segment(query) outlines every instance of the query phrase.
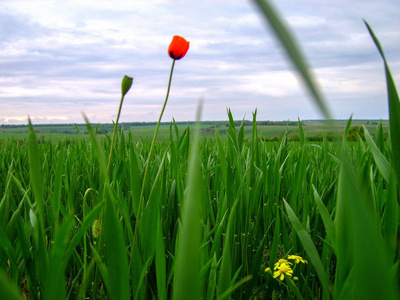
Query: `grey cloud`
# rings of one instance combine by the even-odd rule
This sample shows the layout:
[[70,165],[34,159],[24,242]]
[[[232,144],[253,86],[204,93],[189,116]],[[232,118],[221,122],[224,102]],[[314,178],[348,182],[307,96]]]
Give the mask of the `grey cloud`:
[[[38,115],[46,113],[36,106],[48,105],[54,108],[54,115],[63,113],[62,107],[68,107],[68,116],[79,116],[81,110],[90,111],[95,119],[109,122],[119,93],[120,79],[126,74],[135,77],[134,86],[129,95],[130,103],[124,117],[138,118],[129,121],[154,121],[164,97],[171,63],[166,48],[173,34],[185,35],[192,44],[186,58],[176,63],[170,100],[164,121],[173,116],[173,112],[179,112],[178,120],[193,119],[194,115],[188,107],[195,107],[198,99],[203,96],[215,109],[204,110],[214,119],[226,119],[226,107],[231,107],[236,117],[249,116],[259,106],[259,118],[272,119],[304,119],[319,117],[307,94],[300,88],[287,87],[284,98],[268,95],[266,88],[274,89],[271,82],[251,82],[259,73],[291,70],[292,66],[285,58],[283,51],[254,7],[245,1],[182,2],[177,5],[172,2],[146,2],[134,7],[124,2],[121,7],[115,5],[101,8],[100,4],[79,6],[73,3],[63,2],[63,12],[58,15],[60,21],[52,26],[19,11],[7,4],[0,14],[0,61],[0,93],[2,102],[15,103],[15,96],[9,97],[2,93],[13,85],[14,89],[27,88],[17,99],[22,106],[16,116],[34,112]],[[352,112],[359,111],[360,117],[374,113],[365,104],[379,103],[382,109],[376,110],[377,118],[386,116],[387,109],[384,102],[385,90],[377,92],[376,84],[384,87],[384,76],[381,61],[362,21],[362,16],[370,21],[383,44],[394,74],[398,73],[400,65],[398,55],[400,29],[398,15],[400,9],[390,1],[323,1],[275,1],[283,16],[289,20],[311,66],[321,77],[322,86],[337,117],[346,119]],[[340,83],[350,78],[360,78],[360,85],[370,82],[375,90],[364,93],[340,88]],[[12,56],[7,47],[22,48]],[[25,95],[36,88],[41,96]],[[241,85],[255,86],[254,90],[241,90]],[[59,93],[53,97],[51,91]],[[14,111],[19,108],[12,104]],[[326,68],[333,72],[323,72]],[[326,84],[333,80],[336,84]]]

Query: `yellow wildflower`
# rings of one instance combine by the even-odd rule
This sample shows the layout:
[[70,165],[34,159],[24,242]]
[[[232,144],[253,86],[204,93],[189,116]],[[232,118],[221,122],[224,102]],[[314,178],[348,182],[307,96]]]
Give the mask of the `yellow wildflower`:
[[269,267],[268,266],[265,270],[265,272],[271,272],[271,268]]
[[285,275],[290,276],[292,276],[293,272],[293,271],[289,265],[285,263],[282,264],[276,268],[276,270],[274,273],[273,278],[275,278],[280,277],[278,278],[282,281],[283,280]]
[[293,264],[285,259],[281,258],[281,260],[280,258],[276,264],[275,262],[274,269],[275,270],[276,270],[283,264],[289,265]]
[[304,263],[309,263],[300,256],[296,255],[290,255],[289,254],[288,259],[293,260],[294,260],[296,264],[301,263],[299,262]]

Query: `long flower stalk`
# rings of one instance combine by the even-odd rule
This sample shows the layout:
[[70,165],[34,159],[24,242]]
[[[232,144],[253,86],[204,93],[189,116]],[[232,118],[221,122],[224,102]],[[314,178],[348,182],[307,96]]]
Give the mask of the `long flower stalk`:
[[154,149],[155,142],[157,137],[162,117],[165,110],[166,105],[168,101],[170,90],[175,62],[177,60],[173,59],[172,65],[171,67],[169,79],[166,96],[156,127],[154,135],[152,141],[144,172],[142,185],[140,197],[139,202],[138,213],[140,213],[142,205],[142,200],[144,195],[144,191],[147,179],[149,167],[152,156]]
[[114,147],[118,125],[119,120],[125,95],[126,95],[130,88],[132,84],[133,78],[130,77],[125,75],[122,81],[121,88],[121,99],[119,105],[117,116],[116,120],[114,124],[114,128],[112,138],[109,155],[107,167],[107,174],[110,178],[111,173],[111,169],[112,159],[114,151]]
[[148,175],[150,163],[152,158],[155,143],[158,133],[162,117],[169,97],[170,90],[173,72],[176,60],[182,59],[186,54],[189,48],[189,44],[190,44],[187,40],[180,36],[175,35],[172,40],[168,48],[168,54],[173,60],[170,72],[166,96],[164,102],[156,127],[146,164],[144,173],[138,208],[138,215],[140,215],[142,206],[144,201],[143,196],[144,198],[144,193]]

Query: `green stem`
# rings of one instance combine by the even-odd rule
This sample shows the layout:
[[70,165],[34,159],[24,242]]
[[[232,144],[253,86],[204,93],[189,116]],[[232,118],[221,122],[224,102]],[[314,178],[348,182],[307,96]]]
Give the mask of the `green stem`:
[[[107,187],[106,185],[110,184],[111,180],[111,169],[112,159],[114,151],[114,147],[119,120],[122,108],[123,101],[124,99],[124,95],[122,94],[119,106],[116,120],[114,124],[114,128],[112,138],[109,155],[107,167],[107,182],[104,182],[103,195],[103,200],[105,200],[106,199]],[[99,239],[98,250],[99,254],[101,252],[103,243],[102,238],[103,234],[100,234]],[[97,272],[95,272],[95,275],[93,289],[92,293],[93,292],[92,296],[94,296],[96,291],[97,281]],[[105,204],[102,209],[102,220],[104,220],[105,210]],[[102,229],[100,230],[103,230],[104,223],[102,223]]]
[[143,200],[144,192],[145,187],[148,174],[149,167],[153,152],[155,143],[158,133],[160,125],[161,120],[168,100],[171,84],[174,67],[175,63],[175,59],[173,59],[172,65],[171,67],[170,74],[167,91],[165,100],[159,117],[155,131],[151,145],[145,168],[143,179],[141,192],[139,200],[138,214],[140,214],[141,209]]
[[[144,192],[147,178],[149,170],[149,167],[153,152],[155,143],[159,129],[161,120],[168,100],[171,84],[174,66],[175,64],[175,58],[172,63],[166,96],[160,115],[157,123],[155,131],[146,163],[145,169],[143,177],[141,192],[139,200],[139,204],[136,217],[136,221],[134,235],[134,242],[138,243],[139,241],[138,235],[140,219],[141,212],[144,201],[143,196],[144,198]],[[129,265],[131,266],[133,262],[133,255],[131,255],[131,259]],[[135,248],[132,248],[132,252],[133,250]]]
[[288,284],[291,289],[295,295],[297,299],[302,300],[303,300],[303,297],[301,295],[299,290],[293,281],[289,276],[286,276],[285,279],[287,279]]
[[114,124],[113,136],[112,137],[111,146],[109,155],[107,169],[107,173],[110,178],[111,175],[111,166],[112,158],[114,150],[114,146],[115,142],[117,129],[120,116],[123,102],[124,98],[124,94],[123,96],[122,94],[120,102],[117,116],[116,120]]

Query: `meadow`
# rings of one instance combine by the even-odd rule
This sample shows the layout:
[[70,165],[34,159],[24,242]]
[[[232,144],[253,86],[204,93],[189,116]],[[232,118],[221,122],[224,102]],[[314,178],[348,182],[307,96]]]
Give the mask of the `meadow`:
[[[135,128],[127,130],[119,129],[118,122],[124,97],[132,84],[132,78],[125,76],[121,85],[122,96],[112,134],[99,133],[100,126],[92,126],[85,116],[85,131],[74,135],[40,138],[40,128],[28,123],[26,137],[7,136],[0,144],[0,299],[400,299],[399,251],[400,103],[396,88],[382,49],[371,28],[365,23],[383,59],[387,84],[389,111],[389,121],[355,126],[351,118],[339,127],[329,120],[330,114],[290,36],[277,15],[265,0],[256,2],[277,34],[326,120],[319,124],[321,138],[314,142],[307,123],[298,122],[295,130],[286,130],[271,141],[262,133],[263,125],[257,122],[256,110],[251,122],[236,121],[229,109],[227,126],[204,127],[200,122],[182,127],[173,121],[161,129],[160,123],[167,101],[175,61],[183,57],[171,50],[170,55],[173,60],[167,94],[159,119],[149,136],[135,136]],[[201,102],[197,112],[197,120],[201,120]],[[185,46],[185,41],[180,40],[178,44]]]
[[[38,143],[36,133],[31,129],[28,140],[22,145],[16,140],[10,140],[1,146],[1,175],[0,186],[3,196],[0,207],[1,221],[1,266],[13,283],[13,291],[30,299],[58,297],[72,299],[80,298],[103,299],[110,295],[112,285],[120,286],[123,279],[128,286],[126,293],[137,299],[153,298],[166,299],[172,295],[180,222],[188,186],[188,166],[194,138],[189,126],[181,131],[175,123],[170,124],[168,138],[156,144],[144,196],[147,201],[140,206],[140,194],[144,168],[150,147],[150,139],[136,139],[131,132],[118,131],[109,184],[116,208],[106,207],[113,215],[103,217],[105,184],[97,151],[105,153],[110,152],[111,136],[92,141],[76,138]],[[390,192],[391,180],[387,181],[376,164],[371,149],[378,149],[386,158],[390,154],[388,142],[384,138],[384,128],[380,122],[372,132],[374,136],[363,141],[359,135],[357,142],[329,142],[326,138],[320,143],[308,142],[300,122],[297,128],[301,141],[289,141],[286,134],[276,142],[266,142],[259,137],[255,116],[250,139],[244,135],[244,124],[236,127],[231,114],[227,140],[222,140],[217,129],[213,138],[200,137],[198,152],[201,174],[196,183],[201,202],[197,208],[201,213],[201,245],[198,257],[202,270],[198,275],[202,297],[213,300],[216,294],[221,298],[292,298],[298,293],[305,299],[320,299],[323,293],[331,294],[336,271],[337,234],[347,234],[333,229],[339,218],[338,211],[338,197],[352,199],[356,194],[352,187],[340,181],[340,161],[342,146],[348,154],[349,173],[372,193],[358,195],[364,197],[379,225],[379,233],[385,237],[385,248],[393,259],[398,253],[395,234],[398,224],[395,189]],[[274,279],[265,269],[291,254],[303,257],[309,263],[296,265],[294,289],[287,282]],[[292,218],[312,243],[315,257],[305,251],[305,246],[292,228]],[[102,219],[105,226],[99,233],[93,232],[92,225]],[[323,285],[312,262],[315,258],[326,281]],[[41,208],[35,196],[35,186],[41,196]],[[349,217],[365,222],[370,220],[358,215]],[[352,127],[349,119],[346,133]],[[139,210],[143,214],[138,223]]]
[[[36,124],[34,129],[38,139],[43,140],[59,141],[65,139],[88,138],[89,134],[85,124]],[[257,121],[258,136],[266,141],[276,141],[288,134],[289,139],[298,141],[298,121]],[[301,121],[304,132],[309,139],[322,141],[324,131],[333,135],[341,136],[345,130],[348,120],[333,120],[333,126],[328,127],[323,120],[305,120]],[[156,124],[155,122],[132,122],[130,123],[122,123],[118,125],[119,130],[123,130],[126,134],[130,133],[135,140],[152,138]],[[227,139],[229,125],[229,121],[201,121],[200,126],[201,137],[213,138],[217,129],[223,141]],[[0,125],[0,141],[15,140],[23,140],[27,138],[29,132],[28,125]],[[389,126],[388,120],[352,120],[353,131],[357,131],[363,126],[369,130],[374,131],[376,126],[381,123],[385,134],[387,135]],[[102,124],[91,124],[99,137],[102,138],[113,133],[114,125],[110,123]],[[253,125],[252,120],[235,120],[235,127],[243,126],[243,130],[245,138],[251,138]],[[169,131],[171,122],[161,122],[160,129],[157,138],[159,142],[169,139]],[[174,126],[176,126],[182,131],[188,128],[192,130],[194,126],[195,122],[174,122]]]

